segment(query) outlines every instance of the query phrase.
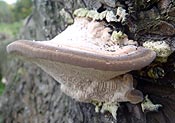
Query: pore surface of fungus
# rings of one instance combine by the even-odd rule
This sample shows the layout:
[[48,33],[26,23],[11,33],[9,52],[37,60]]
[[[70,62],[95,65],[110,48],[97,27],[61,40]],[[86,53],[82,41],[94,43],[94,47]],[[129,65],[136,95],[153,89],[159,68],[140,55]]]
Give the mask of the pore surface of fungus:
[[[146,66],[152,62],[156,55],[155,52],[145,48],[133,45],[127,44],[129,45],[120,46],[115,42],[111,40],[111,35],[112,34],[108,33],[113,31],[109,28],[104,26],[106,22],[100,21],[96,21],[88,18],[82,17],[76,17],[73,25],[71,25],[64,31],[51,40],[49,41],[31,41],[19,40],[12,43],[7,46],[7,52],[19,55],[26,59],[35,63],[54,78],[61,84],[61,90],[68,95],[79,101],[86,102],[96,101],[101,102],[113,102],[115,103],[128,101],[134,104],[142,101],[143,97],[141,92],[133,88],[133,79],[131,75],[124,73],[134,70],[140,69]],[[125,38],[125,42],[131,40]]]

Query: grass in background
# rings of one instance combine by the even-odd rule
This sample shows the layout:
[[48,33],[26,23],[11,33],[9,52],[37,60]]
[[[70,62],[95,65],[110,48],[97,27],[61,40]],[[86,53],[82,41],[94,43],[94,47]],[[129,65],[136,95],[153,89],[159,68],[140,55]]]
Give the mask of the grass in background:
[[14,37],[18,35],[16,34],[18,34],[20,29],[22,25],[22,22],[15,22],[13,23],[0,23],[0,33],[2,33],[6,34],[11,37]]

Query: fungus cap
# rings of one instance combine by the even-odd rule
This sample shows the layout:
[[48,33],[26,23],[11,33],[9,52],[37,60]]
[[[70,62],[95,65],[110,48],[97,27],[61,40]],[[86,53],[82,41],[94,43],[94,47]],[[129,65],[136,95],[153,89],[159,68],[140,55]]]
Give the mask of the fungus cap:
[[156,56],[155,52],[146,48],[134,46],[134,45],[123,46],[121,47],[110,42],[110,36],[109,32],[112,31],[108,28],[106,28],[102,22],[91,21],[87,19],[80,18],[75,20],[74,24],[70,26],[64,31],[53,39],[49,41],[35,41],[19,40],[12,43],[7,46],[7,53],[14,53],[26,57],[34,59],[42,59],[69,64],[86,68],[92,68],[100,70],[109,71],[128,71],[140,69],[146,66],[152,62]]

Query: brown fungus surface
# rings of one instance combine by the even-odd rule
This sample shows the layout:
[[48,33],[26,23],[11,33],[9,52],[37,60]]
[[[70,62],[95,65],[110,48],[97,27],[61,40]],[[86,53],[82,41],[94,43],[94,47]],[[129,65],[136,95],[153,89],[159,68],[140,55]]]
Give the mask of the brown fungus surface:
[[[111,37],[110,33],[112,30],[104,26],[104,22],[98,22],[90,19],[84,18],[75,18],[74,24],[69,26],[65,31],[58,35],[50,41],[31,41],[19,40],[12,43],[8,45],[7,50],[8,53],[16,54],[22,56],[27,59],[35,63],[59,82],[61,83],[61,88],[63,92],[79,101],[86,102],[91,102],[92,100],[96,100],[100,102],[122,102],[129,101],[134,104],[140,102],[143,98],[142,93],[139,91],[134,89],[133,84],[132,76],[127,74],[125,75],[121,75],[127,72],[133,70],[137,70],[142,68],[146,66],[152,62],[156,56],[155,52],[145,48],[132,45],[119,46],[116,42],[111,41]],[[126,44],[126,38],[125,41]]]

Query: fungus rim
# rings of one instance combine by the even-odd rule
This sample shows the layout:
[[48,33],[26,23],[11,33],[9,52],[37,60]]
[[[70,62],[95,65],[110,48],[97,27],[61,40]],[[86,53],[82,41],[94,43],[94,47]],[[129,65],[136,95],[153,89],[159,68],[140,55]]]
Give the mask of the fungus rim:
[[32,58],[36,58],[48,60],[65,63],[82,67],[91,68],[108,71],[133,70],[141,69],[142,68],[151,63],[156,56],[156,53],[148,49],[141,47],[136,47],[136,51],[127,54],[121,55],[116,55],[112,52],[105,55],[103,54],[97,54],[92,52],[75,50],[76,49],[69,49],[69,47],[57,47],[41,44],[43,43],[37,43],[37,41],[19,40],[12,43],[7,46],[7,52],[21,55],[25,57]]

